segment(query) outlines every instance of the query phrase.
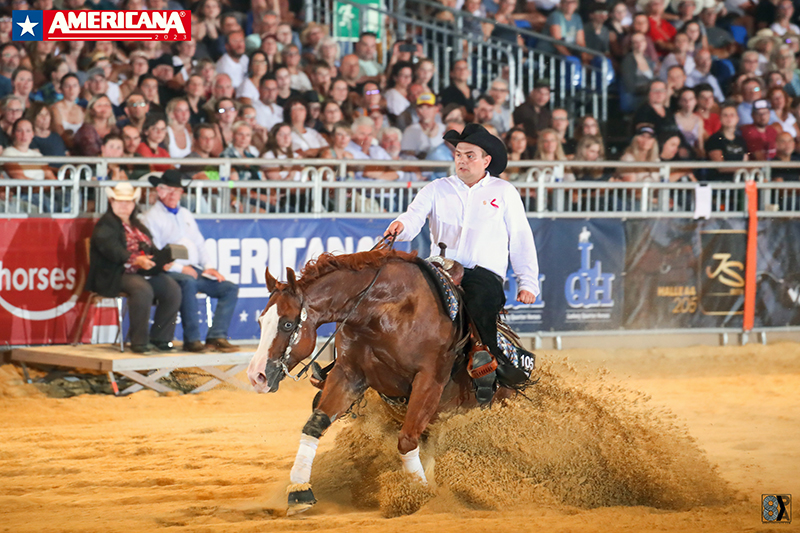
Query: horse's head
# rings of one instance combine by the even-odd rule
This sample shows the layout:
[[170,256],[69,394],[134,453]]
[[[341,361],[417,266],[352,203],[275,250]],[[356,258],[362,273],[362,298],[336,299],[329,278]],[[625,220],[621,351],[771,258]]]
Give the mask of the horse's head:
[[266,285],[270,293],[270,297],[266,307],[258,319],[261,329],[260,342],[247,370],[249,381],[257,392],[263,393],[276,391],[281,380],[301,361],[310,355],[316,345],[316,326],[308,318],[308,310],[304,305],[304,297],[296,282],[294,270],[287,268],[287,283],[280,283],[266,270]]

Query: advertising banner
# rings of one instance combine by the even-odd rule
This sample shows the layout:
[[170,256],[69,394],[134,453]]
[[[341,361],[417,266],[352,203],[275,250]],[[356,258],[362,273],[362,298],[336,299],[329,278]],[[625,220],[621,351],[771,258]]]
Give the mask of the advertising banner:
[[623,325],[626,329],[657,329],[719,327],[741,327],[744,302],[744,267],[746,256],[746,240],[745,221],[741,219],[713,219],[700,221],[681,219],[642,219],[627,221],[625,226],[627,246],[625,265],[625,319]]
[[755,318],[755,327],[800,326],[800,219],[773,219],[759,220],[758,235],[758,258],[756,279],[757,283]]

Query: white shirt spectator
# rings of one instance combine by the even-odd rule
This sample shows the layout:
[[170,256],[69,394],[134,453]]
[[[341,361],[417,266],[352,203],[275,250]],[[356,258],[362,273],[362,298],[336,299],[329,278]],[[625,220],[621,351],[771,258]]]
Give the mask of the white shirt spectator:
[[256,122],[270,131],[274,125],[283,121],[283,108],[275,104],[268,105],[263,103],[257,98],[251,102],[256,112]]
[[236,93],[236,98],[248,98],[252,102],[260,98],[260,94],[258,89],[252,82],[249,78],[245,77],[241,85],[237,88]]
[[[283,170],[279,172],[282,180],[288,180],[291,172],[294,174],[291,177],[291,181],[301,181],[301,173],[298,171]],[[275,156],[274,152],[271,150],[264,153],[262,157],[268,159],[276,159],[281,160],[288,159],[287,155],[282,153],[277,156]],[[302,156],[298,153],[293,153],[294,158],[301,158]]]
[[[3,154],[12,157],[33,157],[31,158],[43,157],[40,151],[36,149],[29,148],[25,153],[17,149],[13,145],[9,145],[3,152]],[[40,168],[25,168],[25,165],[22,165],[24,175],[27,179],[36,180],[45,180],[45,175],[44,170]]]
[[108,87],[106,93],[106,95],[114,106],[120,106],[120,97],[121,95],[119,85],[117,82],[108,81]]
[[795,117],[792,113],[789,113],[786,120],[782,120],[772,111],[770,115],[770,125],[774,124],[776,123],[780,125],[784,132],[789,133],[794,139],[798,135],[796,130],[795,125],[797,121]]
[[423,131],[421,126],[417,123],[407,127],[403,134],[401,145],[401,150],[405,152],[409,151],[416,154],[421,153],[428,153],[444,142],[443,137],[446,130],[446,126],[440,123],[436,123],[437,129],[433,138],[429,137]]
[[769,27],[777,36],[782,36],[789,32],[796,34],[800,34],[800,27],[792,23],[789,24],[789,28],[788,30],[776,22]]
[[512,184],[491,176],[487,173],[478,183],[470,187],[454,175],[436,180],[422,188],[404,213],[396,219],[403,223],[404,228],[397,239],[401,241],[411,240],[420,232],[426,220],[430,220],[431,244],[431,255],[439,255],[438,243],[446,243],[448,256],[468,268],[481,266],[506,279],[509,257],[518,281],[519,290],[527,290],[536,295],[540,293],[537,255],[532,232],[518,191]]
[[226,74],[231,78],[232,86],[238,88],[243,82],[247,75],[249,63],[249,58],[245,55],[241,56],[237,63],[227,52],[216,62],[216,72]]
[[388,113],[393,115],[398,116],[406,110],[410,106],[410,102],[395,89],[391,87],[385,94],[386,104]]
[[168,211],[162,202],[158,201],[148,212],[141,216],[142,221],[152,234],[154,246],[159,249],[163,248],[169,244],[179,244],[188,248],[188,260],[176,259],[169,270],[180,274],[183,266],[194,266],[203,270],[215,267],[205,248],[205,240],[193,216],[186,208],[179,206],[177,214],[173,214]]
[[188,154],[192,152],[192,134],[188,129],[184,128],[185,131],[186,147],[182,149],[177,146],[175,135],[171,127],[167,127],[168,139],[168,150],[170,158],[184,158],[188,156]]
[[303,151],[311,149],[328,147],[328,143],[322,135],[312,128],[306,128],[306,132],[303,135],[292,129],[292,151]]
[[723,102],[725,98],[717,80],[711,73],[703,74],[697,70],[693,70],[690,74],[687,75],[687,79],[685,85],[690,88],[693,88],[698,85],[703,84],[709,84],[713,90],[714,97],[717,102]]
[[303,72],[299,70],[298,74],[291,75],[291,80],[290,87],[301,92],[306,92],[312,90],[312,86],[310,80],[307,75]]

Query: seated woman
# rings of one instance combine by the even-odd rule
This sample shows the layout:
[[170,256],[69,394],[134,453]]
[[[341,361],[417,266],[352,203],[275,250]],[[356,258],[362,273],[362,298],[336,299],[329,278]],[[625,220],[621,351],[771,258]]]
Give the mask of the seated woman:
[[[601,137],[592,135],[584,135],[578,143],[575,156],[574,161],[586,162],[605,161],[605,156],[604,144]],[[609,181],[611,174],[606,168],[600,167],[581,167],[573,169],[576,180],[583,181]]]
[[[562,143],[559,138],[558,132],[554,129],[548,128],[539,132],[536,153],[534,159],[541,161],[568,161],[563,151]],[[575,177],[572,173],[566,172],[563,177],[563,181],[575,181]]]
[[[219,156],[224,157],[237,159],[242,158],[258,158],[258,153],[251,144],[252,136],[252,129],[245,121],[238,121],[233,126],[233,142]],[[260,179],[258,167],[252,166],[242,166],[234,164],[240,180],[256,180]]]
[[[21,118],[14,123],[11,132],[12,144],[4,149],[3,155],[10,157],[24,157],[37,158],[42,156],[40,151],[30,147],[34,137],[33,125],[29,119]],[[21,198],[36,209],[40,209],[46,212],[60,212],[65,197],[59,191],[55,194],[53,203],[51,203],[51,192],[49,188],[30,188],[24,187],[21,193]],[[3,168],[11,179],[20,180],[24,179],[35,180],[55,179],[56,177],[53,171],[49,166],[41,164],[4,163]]]
[[[659,148],[655,138],[654,125],[646,123],[642,123],[637,125],[634,136],[630,144],[620,159],[620,161],[627,162],[659,162]],[[618,180],[623,181],[632,182],[659,181],[659,174],[657,169],[647,169],[623,168],[618,171]]]
[[679,130],[691,150],[684,149],[681,157],[695,159],[705,159],[705,153],[704,144],[706,135],[702,118],[695,113],[697,101],[693,88],[684,87],[677,92],[677,109],[675,113],[675,120]]
[[[165,120],[162,115],[155,113],[151,113],[146,116],[142,130],[144,138],[137,149],[135,154],[142,157],[153,158],[169,158],[169,153],[162,145],[167,134],[167,128]],[[172,165],[150,164],[150,171],[164,171],[173,168]]]
[[[286,123],[277,123],[271,130],[266,152],[262,156],[263,158],[284,159],[295,159],[301,157],[300,153],[293,151],[292,127]],[[301,177],[300,172],[302,166],[270,166],[262,169],[268,181],[300,181]],[[289,189],[282,189],[270,195],[261,195],[257,204],[260,210],[268,212],[277,212],[280,206],[285,205],[290,201],[293,195]]]
[[73,136],[80,128],[83,124],[85,117],[85,113],[84,108],[88,103],[80,97],[81,88],[79,80],[76,74],[70,73],[61,78],[60,83],[61,91],[64,98],[51,106],[53,114],[52,129],[61,136],[67,146],[71,146]]
[[[34,138],[31,144],[32,148],[37,149],[45,156],[66,156],[67,154],[65,143],[61,137],[56,132],[52,131],[52,109],[40,102],[35,102],[30,106],[26,112],[26,117],[32,122],[34,129]],[[61,165],[52,165],[56,168]]]
[[[98,221],[92,233],[90,252],[90,265],[86,289],[106,297],[116,297],[122,292],[127,293],[129,311],[131,350],[136,353],[149,353],[155,349],[166,351],[171,349],[178,312],[181,302],[181,292],[178,283],[162,271],[169,265],[162,265],[162,270],[152,271],[156,265],[152,255],[155,251],[150,233],[138,218],[139,213],[137,203],[142,189],[134,189],[131,184],[124,182],[107,191],[110,208]],[[152,327],[148,330],[151,306],[155,298],[158,302]]]
[[290,98],[284,105],[284,120],[291,123],[292,133],[292,150],[300,153],[303,158],[317,158],[322,149],[329,145],[321,134],[312,128],[305,126],[308,116],[308,107],[304,100],[300,98]]
[[332,144],[321,152],[321,159],[353,159],[353,154],[345,149],[350,143],[352,136],[351,126],[347,123],[343,121],[338,121],[333,127],[331,137]]
[[[523,128],[518,126],[510,130],[505,136],[508,153],[508,161],[523,161],[533,159],[533,150],[528,146],[527,137]],[[516,181],[524,177],[525,171],[520,167],[513,167],[506,170],[500,177],[508,181]]]
[[118,133],[116,127],[116,120],[114,116],[112,104],[108,97],[103,94],[92,98],[87,107],[86,120],[74,135],[71,149],[72,155],[93,156],[98,156],[101,151],[103,138],[110,133]]

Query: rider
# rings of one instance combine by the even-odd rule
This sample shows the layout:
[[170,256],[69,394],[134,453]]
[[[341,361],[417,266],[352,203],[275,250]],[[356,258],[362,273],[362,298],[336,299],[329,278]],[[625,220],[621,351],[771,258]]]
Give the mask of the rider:
[[[532,233],[521,198],[515,187],[498,177],[507,167],[507,153],[504,143],[479,124],[468,124],[460,134],[453,130],[446,132],[443,138],[455,146],[454,156],[456,175],[436,180],[421,189],[406,211],[389,225],[384,235],[407,241],[413,239],[423,227],[426,219],[430,219],[431,237],[431,256],[438,253],[440,243],[445,244],[449,258],[459,262],[466,268],[461,284],[464,294],[466,308],[484,345],[495,355],[499,364],[505,360],[497,344],[496,320],[505,303],[503,284],[510,260],[518,279],[517,301],[532,305],[539,293],[537,254]],[[483,405],[492,399],[496,372],[475,379],[477,401]],[[473,355],[473,370],[489,364],[493,358],[483,350]]]

